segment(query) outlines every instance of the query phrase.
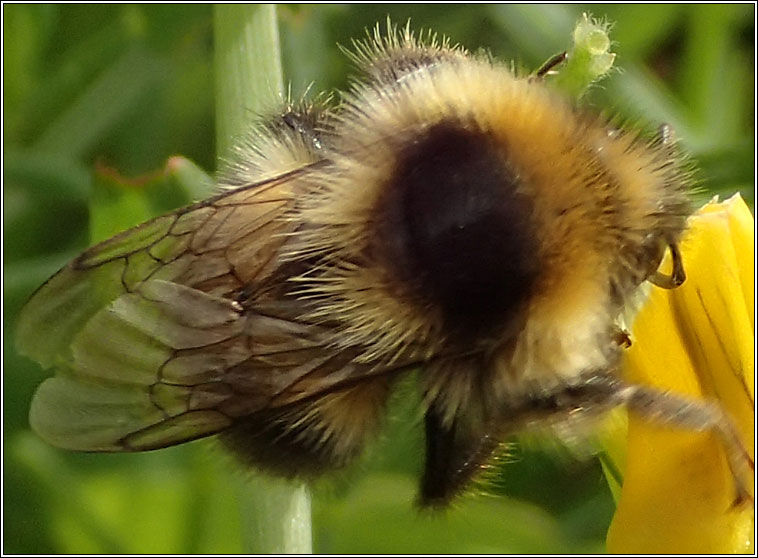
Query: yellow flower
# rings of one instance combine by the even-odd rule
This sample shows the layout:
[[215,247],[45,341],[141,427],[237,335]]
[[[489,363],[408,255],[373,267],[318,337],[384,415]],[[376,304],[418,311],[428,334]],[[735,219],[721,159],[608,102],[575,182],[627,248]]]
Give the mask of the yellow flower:
[[[632,332],[633,345],[625,354],[625,376],[628,381],[687,396],[717,401],[732,418],[745,449],[754,460],[754,219],[739,194],[724,203],[710,202],[692,217],[680,247],[688,280],[675,290],[651,289],[650,297],[635,319]],[[644,420],[630,413],[623,486],[606,544],[611,553],[752,553],[754,548],[754,504],[748,501],[736,506],[735,478],[727,463],[725,449],[717,434],[693,432]]]

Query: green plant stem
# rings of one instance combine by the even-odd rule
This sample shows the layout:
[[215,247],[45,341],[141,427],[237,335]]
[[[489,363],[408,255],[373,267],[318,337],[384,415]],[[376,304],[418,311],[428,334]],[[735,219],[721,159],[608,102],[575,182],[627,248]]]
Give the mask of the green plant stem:
[[283,90],[283,80],[275,5],[215,5],[214,14],[217,153],[223,157],[239,136],[245,132],[256,113],[261,113],[275,105],[281,97]]
[[[220,157],[224,157],[237,138],[244,133],[254,115],[272,107],[281,97],[283,86],[275,7],[271,5],[216,5],[214,9],[216,88],[217,152]],[[239,494],[244,550],[251,554],[287,554],[312,552],[310,508],[310,496],[305,486],[253,475],[240,481]]]

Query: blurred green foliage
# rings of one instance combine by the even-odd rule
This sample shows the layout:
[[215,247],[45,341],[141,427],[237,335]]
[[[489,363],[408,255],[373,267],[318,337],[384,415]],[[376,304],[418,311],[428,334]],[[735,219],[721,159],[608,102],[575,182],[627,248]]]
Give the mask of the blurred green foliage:
[[[201,196],[211,185],[201,170],[214,171],[212,8],[205,5],[8,5],[3,5],[3,169],[4,553],[242,553],[238,496],[246,475],[209,440],[140,455],[86,455],[61,452],[45,445],[28,430],[27,415],[32,392],[47,373],[13,351],[13,326],[20,307],[33,290],[90,241]],[[482,48],[531,69],[567,46],[574,23],[583,10],[615,22],[612,35],[619,70],[592,90],[587,102],[652,131],[660,122],[670,123],[695,160],[703,196],[740,190],[752,205],[754,177],[754,5],[651,5],[440,5],[284,6],[279,11],[284,69],[295,97],[312,82],[314,92],[347,85],[348,62],[338,48],[390,16],[398,23],[410,18],[415,28],[431,28],[474,50]],[[397,397],[385,432],[358,467],[314,490],[315,552],[503,552],[601,552],[614,505],[597,462],[571,460],[539,447],[518,449],[491,490],[500,497],[468,497],[443,515],[418,514],[412,507],[415,477],[423,459],[418,417],[406,398]]]

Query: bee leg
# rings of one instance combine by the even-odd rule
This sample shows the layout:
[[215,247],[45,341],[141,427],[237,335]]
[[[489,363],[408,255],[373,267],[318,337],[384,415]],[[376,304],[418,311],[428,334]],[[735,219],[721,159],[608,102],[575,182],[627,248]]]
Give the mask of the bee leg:
[[[668,239],[668,246],[672,256],[672,263],[673,267],[671,275],[664,274],[656,270],[651,273],[647,280],[658,287],[666,289],[672,289],[682,285],[686,278],[682,258],[677,245],[673,239]],[[676,136],[673,127],[665,123],[659,126],[657,139],[663,147],[673,155],[676,148]],[[660,262],[661,257],[655,260]],[[660,257],[664,254],[661,250]]]
[[473,434],[462,426],[462,419],[455,419],[451,425],[445,425],[435,407],[430,407],[425,416],[426,452],[425,470],[422,478],[418,503],[422,507],[441,507],[447,504],[464,489],[472,479],[485,465],[500,444],[499,440],[486,433]]
[[707,402],[699,401],[637,385],[625,385],[619,388],[619,394],[628,408],[642,417],[652,422],[677,426],[699,432],[709,431],[718,435],[724,447],[728,464],[734,478],[736,489],[735,505],[754,501],[748,487],[752,485],[755,468],[753,460],[743,445],[732,421],[719,406]]
[[542,80],[547,75],[556,67],[564,62],[567,58],[567,52],[564,51],[551,57],[530,77],[530,81],[535,81]]
[[676,243],[670,242],[668,246],[672,256],[672,263],[673,267],[671,275],[667,275],[657,271],[653,272],[647,279],[651,283],[661,288],[668,289],[673,289],[678,287],[683,284],[686,278],[681,254]]
[[426,438],[426,464],[421,486],[419,502],[422,507],[441,507],[448,503],[468,486],[471,481],[486,470],[493,454],[499,449],[506,438],[520,431],[534,427],[555,426],[557,434],[559,425],[578,426],[583,419],[590,419],[620,403],[616,396],[618,381],[606,373],[596,373],[584,382],[553,393],[526,398],[522,404],[505,408],[493,413],[485,420],[475,420],[475,413],[462,413],[450,424],[444,424],[441,413],[432,404],[425,416]]
[[632,341],[630,333],[626,329],[616,326],[613,332],[613,340],[616,344],[625,349],[632,347]]

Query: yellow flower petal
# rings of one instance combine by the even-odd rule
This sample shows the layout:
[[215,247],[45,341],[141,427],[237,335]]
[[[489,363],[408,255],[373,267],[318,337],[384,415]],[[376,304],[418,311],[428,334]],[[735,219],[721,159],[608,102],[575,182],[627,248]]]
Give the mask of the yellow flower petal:
[[[649,299],[634,321],[633,334],[634,343],[625,355],[625,373],[628,381],[718,402],[733,419],[745,449],[754,459],[754,323],[752,315],[754,298],[754,220],[739,195],[724,203],[709,203],[692,218],[680,248],[688,278],[682,287],[669,291],[652,287]],[[754,545],[752,505],[733,506],[736,494],[734,477],[729,468],[721,441],[714,433],[698,433],[652,423],[630,414],[625,475],[617,511],[608,534],[607,547],[613,553],[714,553],[753,552]]]

